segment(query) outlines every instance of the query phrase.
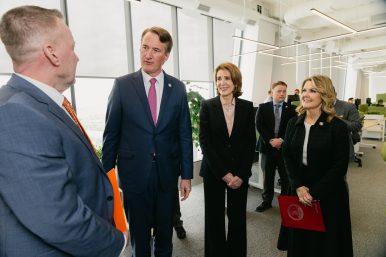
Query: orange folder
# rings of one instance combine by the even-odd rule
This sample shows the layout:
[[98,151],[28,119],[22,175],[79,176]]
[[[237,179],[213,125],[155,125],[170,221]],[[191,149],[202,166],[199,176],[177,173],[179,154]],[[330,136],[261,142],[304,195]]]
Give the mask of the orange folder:
[[114,208],[113,215],[115,226],[117,229],[123,232],[126,232],[128,228],[127,221],[123,205],[117,178],[114,167],[107,174],[113,189],[114,199]]
[[326,230],[324,223],[322,212],[319,201],[314,201],[311,206],[306,206],[299,202],[298,196],[285,196],[279,195],[278,198],[280,210],[282,221],[283,226],[286,227],[295,228],[325,232]]

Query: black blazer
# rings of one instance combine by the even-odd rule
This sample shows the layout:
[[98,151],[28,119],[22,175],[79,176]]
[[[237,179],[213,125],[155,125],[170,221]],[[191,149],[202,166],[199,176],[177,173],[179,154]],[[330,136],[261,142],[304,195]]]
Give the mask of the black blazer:
[[283,153],[286,169],[288,173],[291,188],[293,192],[300,186],[305,186],[309,187],[311,195],[316,199],[322,199],[328,197],[336,197],[337,188],[345,189],[338,185],[344,185],[345,177],[347,171],[348,165],[349,150],[348,131],[346,124],[341,120],[337,118],[333,118],[331,122],[327,122],[327,115],[322,113],[315,125],[311,126],[308,140],[307,153],[308,173],[301,173],[302,167],[303,151],[303,147],[305,136],[304,115],[291,119],[288,125],[283,145]]
[[220,180],[229,172],[245,181],[251,176],[251,170],[256,142],[256,138],[254,126],[254,111],[252,102],[245,100],[236,98],[234,123],[231,136],[229,136],[223,111],[221,102],[219,96],[202,102],[200,113],[200,143],[203,154],[203,159],[200,174],[203,177],[210,175],[214,176]]
[[[260,135],[259,146],[259,150],[263,153],[268,153],[272,151],[273,147],[269,143],[270,139],[275,138],[274,130],[275,124],[275,120],[273,108],[273,101],[265,103],[260,104],[256,116],[256,128]],[[284,138],[286,128],[288,122],[292,117],[296,116],[295,106],[289,104],[285,102],[283,102],[281,118],[278,135],[279,138]]]

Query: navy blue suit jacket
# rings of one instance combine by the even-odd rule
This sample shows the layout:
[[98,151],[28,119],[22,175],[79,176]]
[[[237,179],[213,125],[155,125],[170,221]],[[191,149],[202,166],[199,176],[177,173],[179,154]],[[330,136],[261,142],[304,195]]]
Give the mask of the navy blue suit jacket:
[[124,241],[123,235],[111,225],[113,206],[111,186],[101,164],[87,140],[66,112],[39,89],[20,77],[13,75],[8,83],[0,89],[0,256],[16,256],[20,257],[39,256],[61,257],[68,256],[118,256],[123,247]]
[[185,86],[181,81],[164,73],[164,87],[157,124],[154,126],[143,81],[143,77],[140,70],[134,73],[117,78],[109,98],[106,119],[106,127],[104,132],[103,155],[102,161],[106,171],[115,167],[117,160],[118,171],[121,185],[125,192],[132,192],[141,193],[146,189],[152,166],[153,154],[156,154],[156,161],[159,174],[159,181],[162,189],[166,191],[175,190],[180,175],[182,179],[189,179],[193,178],[192,134],[190,117]]

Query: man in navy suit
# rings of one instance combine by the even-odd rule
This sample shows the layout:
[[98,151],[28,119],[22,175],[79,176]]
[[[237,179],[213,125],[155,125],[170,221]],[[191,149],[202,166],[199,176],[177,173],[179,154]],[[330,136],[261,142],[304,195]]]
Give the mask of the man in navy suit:
[[274,181],[277,168],[279,174],[282,193],[284,193],[288,186],[288,178],[285,169],[281,149],[282,144],[287,124],[290,118],[296,115],[294,106],[288,104],[284,101],[287,94],[287,84],[281,80],[272,84],[272,93],[273,101],[261,104],[259,106],[256,116],[256,128],[260,135],[260,148],[262,155],[262,168],[264,175],[264,187],[262,195],[263,201],[256,209],[257,212],[262,212],[272,207],[272,202],[274,194]]
[[113,191],[105,172],[90,143],[61,104],[64,100],[63,92],[74,84],[76,67],[78,58],[74,51],[74,40],[59,11],[46,9],[35,6],[23,6],[11,10],[4,14],[0,23],[0,36],[12,60],[15,73],[0,91],[0,256],[19,257],[41,256],[58,257],[80,256],[91,257],[119,256],[125,245],[125,236],[113,226]]
[[117,160],[118,172],[124,195],[124,205],[128,215],[133,253],[134,257],[151,257],[150,247],[151,229],[154,228],[154,253],[156,257],[172,257],[172,241],[173,227],[172,223],[175,206],[175,196],[177,188],[178,177],[181,176],[180,188],[183,201],[188,197],[191,189],[191,180],[193,176],[192,135],[190,117],[185,86],[181,81],[167,74],[162,70],[162,66],[169,57],[172,46],[172,37],[165,29],[158,27],[153,27],[145,30],[142,34],[140,51],[141,69],[134,73],[117,78],[109,98],[104,135],[103,154],[102,160],[106,172],[115,167]]

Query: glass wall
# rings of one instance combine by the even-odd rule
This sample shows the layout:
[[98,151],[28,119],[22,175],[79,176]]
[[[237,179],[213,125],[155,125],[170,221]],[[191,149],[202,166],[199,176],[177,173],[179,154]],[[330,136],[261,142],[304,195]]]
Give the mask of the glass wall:
[[180,79],[191,81],[204,81],[206,82],[211,81],[211,75],[209,71],[210,67],[209,68],[210,58],[214,57],[209,55],[209,48],[213,46],[208,46],[208,17],[200,15],[199,16],[187,14],[180,9],[177,11],[178,25],[179,53],[180,75]]
[[[175,46],[178,46],[178,56],[173,58],[173,52],[164,66],[164,70],[171,75],[178,77],[187,85],[187,91],[191,90],[199,92],[206,99],[215,96],[212,71],[219,64],[225,62],[232,62],[235,46],[233,36],[235,28],[231,23],[214,18],[186,11],[182,9],[154,1],[128,2],[121,0],[106,1],[102,0],[85,0],[81,1],[69,0],[63,0],[67,5],[67,14],[69,26],[73,34],[76,44],[75,50],[80,59],[77,69],[77,80],[74,87],[75,99],[71,99],[71,91],[67,90],[63,94],[71,101],[76,101],[76,107],[79,118],[96,146],[101,146],[108,98],[115,78],[129,72],[130,63],[134,62],[134,69],[138,70],[140,66],[139,54],[141,35],[144,29],[153,26],[159,26],[165,28],[172,34]],[[0,15],[11,8],[25,4],[39,5],[43,7],[61,9],[60,0],[22,0],[18,1],[6,0],[1,0]],[[2,44],[0,51],[0,84],[4,85],[12,71],[12,63]]]
[[68,22],[76,43],[76,51],[80,60],[77,69],[77,75],[82,76],[114,77],[123,75],[128,72],[127,54],[125,24],[124,5],[124,1],[84,0],[80,1],[72,0],[68,0]]

